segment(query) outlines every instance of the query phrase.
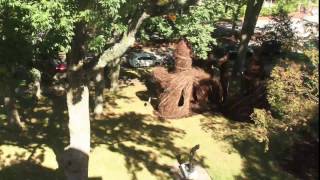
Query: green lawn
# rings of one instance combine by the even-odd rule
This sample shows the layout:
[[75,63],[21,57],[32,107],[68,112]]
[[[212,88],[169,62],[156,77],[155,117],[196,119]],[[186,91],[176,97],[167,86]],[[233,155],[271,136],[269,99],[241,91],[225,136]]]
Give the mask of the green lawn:
[[[106,94],[106,109],[104,118],[97,120],[92,120],[92,149],[89,164],[89,174],[90,180],[147,180],[170,179],[170,169],[177,164],[175,154],[187,155],[188,151],[196,144],[201,144],[196,158],[197,162],[206,168],[212,179],[218,180],[239,179],[294,179],[291,175],[281,169],[272,151],[265,153],[263,145],[249,139],[237,138],[233,135],[241,134],[241,122],[238,129],[234,126],[230,126],[231,122],[220,115],[197,115],[187,118],[175,120],[159,120],[153,114],[153,109],[151,105],[144,106],[145,101],[140,99],[144,93],[148,92],[145,85],[137,79],[130,85],[122,86],[117,94]],[[53,102],[47,99],[39,103],[35,108],[22,105],[24,109],[23,117],[28,119],[28,130],[20,133],[3,125],[6,117],[0,116],[1,125],[0,130],[0,180],[20,180],[24,179],[35,180],[50,180],[61,179],[61,172],[57,170],[56,155],[62,152],[63,148],[67,143],[66,108],[63,98],[55,98]],[[216,138],[217,133],[230,135],[223,138]]]

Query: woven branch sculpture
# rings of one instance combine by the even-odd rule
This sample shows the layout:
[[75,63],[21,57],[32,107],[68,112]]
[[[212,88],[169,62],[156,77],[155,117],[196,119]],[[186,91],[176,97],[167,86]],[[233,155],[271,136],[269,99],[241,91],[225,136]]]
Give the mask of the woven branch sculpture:
[[180,40],[176,46],[176,49],[174,53],[175,61],[175,68],[173,72],[168,72],[164,67],[158,67],[154,69],[153,74],[154,79],[159,83],[163,91],[160,95],[160,102],[158,106],[158,115],[165,119],[171,119],[180,118],[188,116],[192,114],[192,109],[195,108],[201,107],[201,104],[206,104],[215,92],[213,91],[216,90],[221,98],[222,93],[222,89],[219,81],[215,81],[213,77],[200,68],[192,68],[192,60],[191,56],[192,50],[185,40]]

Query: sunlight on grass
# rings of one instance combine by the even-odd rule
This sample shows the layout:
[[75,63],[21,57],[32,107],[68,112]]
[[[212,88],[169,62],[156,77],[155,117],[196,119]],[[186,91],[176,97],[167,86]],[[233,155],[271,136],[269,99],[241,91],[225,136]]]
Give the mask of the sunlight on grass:
[[[195,145],[200,144],[199,156],[203,157],[203,160],[210,175],[215,179],[233,179],[233,177],[241,173],[242,161],[239,154],[226,150],[232,147],[226,143],[215,141],[210,134],[202,130],[200,119],[205,118],[203,115],[197,115],[192,117],[176,120],[165,120],[168,122],[161,122],[154,117],[153,113],[153,109],[151,105],[144,106],[145,102],[138,99],[135,92],[146,91],[146,87],[138,81],[134,81],[136,85],[132,86],[128,86],[122,89],[119,94],[128,98],[130,100],[124,99],[115,99],[116,105],[113,107],[107,104],[108,110],[118,115],[128,112],[134,112],[138,114],[143,114],[148,116],[154,118],[153,123],[160,124],[164,126],[167,126],[185,131],[185,133],[182,138],[177,138],[173,139],[173,143],[178,147],[189,149]],[[125,157],[116,158],[120,155],[109,151],[104,151],[102,147],[97,147],[91,157],[90,162],[94,162],[95,166],[107,168],[103,170],[100,168],[91,168],[89,173],[93,176],[97,176],[103,171],[108,172],[105,178],[112,176],[113,177],[119,177],[116,179],[130,179],[130,174],[124,171],[125,169]],[[178,164],[174,157],[161,156],[157,149],[148,147],[131,142],[129,142],[133,147],[154,153],[154,155],[159,164],[163,164],[168,166],[172,166]],[[161,179],[161,175],[158,177],[150,173],[145,166],[140,166],[137,175],[138,179]],[[106,160],[98,161],[99,157],[107,158]],[[102,164],[106,162],[115,162],[107,165]],[[172,152],[168,149],[166,153],[178,153],[176,152]],[[161,149],[161,151],[166,151],[165,149]],[[98,162],[101,165],[97,165]]]
[[[204,114],[176,120],[160,120],[154,116],[152,105],[147,102],[145,98],[149,96],[146,86],[135,78],[130,85],[123,85],[115,95],[105,91],[106,103],[105,116],[97,120],[93,120],[91,125],[92,131],[91,139],[92,149],[89,164],[89,180],[105,180],[109,179],[122,180],[166,180],[171,179],[170,170],[172,167],[178,165],[174,155],[181,154],[186,157],[190,149],[197,144],[201,145],[199,151],[197,152],[196,161],[205,168],[212,178],[216,180],[243,179],[254,177],[259,177],[244,172],[248,167],[248,163],[251,163],[248,170],[268,172],[281,174],[281,170],[275,169],[272,161],[265,162],[269,164],[263,164],[261,157],[268,159],[267,155],[260,155],[255,153],[261,151],[243,151],[243,147],[239,148],[231,141],[224,139],[215,138],[214,134],[224,132],[220,130],[229,131],[228,133],[235,134],[240,133],[239,129],[235,128],[229,121],[222,116]],[[33,136],[39,144],[24,145],[24,142],[14,145],[6,144],[0,145],[0,178],[20,179],[28,173],[31,180],[36,173],[31,173],[30,166],[19,166],[20,169],[29,168],[29,170],[18,176],[10,174],[6,168],[10,168],[10,172],[19,172],[13,164],[23,162],[29,159],[34,163],[31,167],[45,172],[48,177],[46,180],[55,180],[60,178],[56,170],[58,167],[56,160],[55,154],[51,148],[56,146],[54,139],[45,140],[50,136],[43,133],[37,134],[36,128],[33,128],[32,135],[28,140],[33,143]],[[47,107],[37,107],[33,113],[39,113],[44,123],[48,120],[43,115],[56,112]],[[65,135],[61,134],[56,134],[62,129],[54,128],[57,123],[44,128],[53,128],[50,137],[55,136],[59,137],[59,141],[64,141]],[[29,125],[37,125],[36,121]],[[46,129],[41,129],[41,132],[46,132]],[[261,170],[267,166],[267,171]],[[56,118],[53,113],[51,118]],[[216,127],[220,131],[215,132]],[[38,127],[43,127],[40,123]],[[290,177],[286,175],[280,177]],[[215,125],[214,129],[211,125]],[[263,174],[263,177],[268,174]],[[253,146],[249,145],[244,147]]]
[[34,145],[34,152],[28,151],[27,149],[16,146],[10,145],[0,145],[0,151],[1,149],[0,156],[0,168],[1,168],[14,164],[16,164],[29,160],[35,163],[39,163],[44,167],[45,167],[53,169],[59,168],[58,167],[54,153],[51,149],[45,146],[39,147],[35,144]]

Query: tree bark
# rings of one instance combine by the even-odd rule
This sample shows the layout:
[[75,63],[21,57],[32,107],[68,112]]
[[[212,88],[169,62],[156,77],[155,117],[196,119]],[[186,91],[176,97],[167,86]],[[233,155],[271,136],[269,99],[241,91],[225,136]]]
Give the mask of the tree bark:
[[250,40],[252,35],[253,35],[257,20],[263,4],[264,0],[248,0],[243,24],[240,37],[240,46],[238,52],[238,57],[236,63],[235,62],[234,73],[237,74],[244,72],[244,68],[246,57],[248,46],[248,44]]
[[93,69],[96,71],[98,71],[103,68],[106,67],[108,72],[108,87],[110,91],[116,91],[118,87],[119,76],[120,72],[120,63],[121,65],[120,57],[134,44],[135,40],[135,35],[137,31],[141,25],[144,20],[150,16],[146,12],[142,12],[139,16],[135,17],[131,24],[129,25],[128,32],[124,34],[121,40],[110,48],[103,52],[97,63]]
[[105,69],[100,69],[97,73],[95,79],[95,85],[96,83],[95,90],[94,108],[94,111],[95,117],[99,118],[103,113],[103,105],[104,101],[103,92],[105,87],[104,70]]
[[67,180],[88,180],[88,166],[90,147],[90,124],[89,101],[89,91],[86,80],[84,78],[84,73],[81,71],[69,71],[68,74],[68,78],[69,86],[67,89],[67,102],[69,121],[68,125],[70,142],[64,153],[62,160],[61,167],[63,167]]
[[94,70],[98,70],[107,66],[110,62],[115,61],[121,57],[128,49],[128,48],[134,44],[135,40],[135,35],[138,29],[141,25],[143,21],[149,17],[148,13],[142,12],[140,16],[136,17],[135,20],[132,21],[133,23],[129,25],[129,31],[123,35],[122,39],[117,43],[115,44],[110,48],[103,52],[103,53],[99,59],[97,64],[95,65]]
[[236,23],[239,17],[240,13],[240,12],[242,5],[239,4],[239,6],[238,4],[235,11],[233,11],[232,18],[232,30],[234,36],[236,33],[236,25],[237,25]]
[[37,99],[38,100],[42,98],[42,94],[41,96],[42,92],[41,89],[41,85],[40,81],[34,81],[34,85],[36,89],[36,91],[35,95]]
[[107,65],[109,71],[108,72],[109,82],[108,87],[109,85],[109,91],[114,92],[118,89],[119,78],[120,74],[120,58],[117,58],[117,59],[109,63],[108,67]]
[[[88,180],[88,166],[90,147],[90,124],[89,101],[88,78],[83,68],[85,56],[85,47],[87,36],[86,21],[80,21],[75,24],[74,35],[71,46],[71,52],[67,58],[68,68],[67,74],[68,86],[66,95],[69,120],[69,124],[68,124],[70,140],[69,145],[62,156],[61,166],[63,169],[68,180]],[[77,1],[79,10],[86,10],[90,2],[85,0]]]
[[16,100],[14,96],[15,95],[10,94],[10,96],[4,97],[4,105],[6,109],[8,121],[9,125],[13,125],[19,127],[17,128],[23,129],[24,127],[23,123],[21,121],[20,116],[18,110],[16,106]]
[[77,149],[82,151],[83,152],[88,154],[90,150],[90,128],[89,105],[89,91],[87,86],[82,86],[81,88],[75,89],[72,88],[67,91],[67,101],[69,120],[69,124],[68,124],[70,136],[70,143],[69,147]]
[[89,105],[89,91],[87,86],[84,85],[77,88],[69,88],[67,91],[67,103],[69,119],[69,123],[68,125],[69,129],[70,143],[62,157],[61,167],[63,167],[67,180],[88,180],[88,166],[90,147],[90,128]]

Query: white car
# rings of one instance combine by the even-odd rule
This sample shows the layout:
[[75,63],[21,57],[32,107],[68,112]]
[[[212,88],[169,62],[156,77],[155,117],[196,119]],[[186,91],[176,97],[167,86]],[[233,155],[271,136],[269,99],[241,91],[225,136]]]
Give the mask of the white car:
[[144,52],[140,52],[142,53],[134,53],[131,58],[130,57],[128,61],[130,65],[130,66],[135,67],[147,67],[157,65],[162,65],[163,63],[163,58],[160,57],[156,55],[150,53]]

